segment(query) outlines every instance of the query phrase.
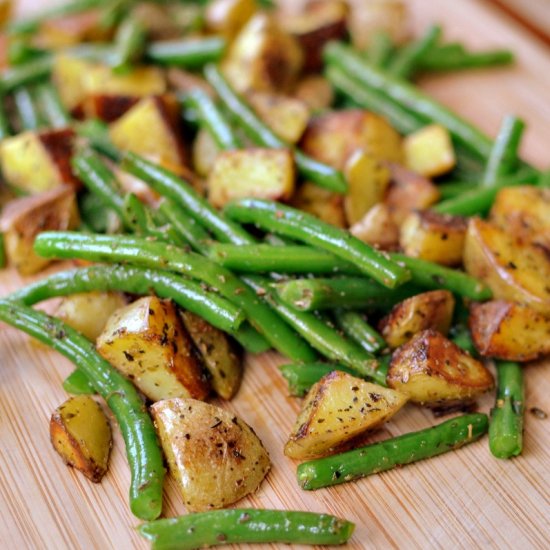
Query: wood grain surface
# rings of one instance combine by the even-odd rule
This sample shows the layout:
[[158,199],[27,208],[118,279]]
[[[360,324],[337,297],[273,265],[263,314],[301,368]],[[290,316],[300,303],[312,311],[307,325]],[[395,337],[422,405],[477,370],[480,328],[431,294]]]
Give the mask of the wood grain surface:
[[[525,424],[525,448],[522,457],[502,462],[491,457],[486,439],[449,454],[349,484],[314,492],[300,491],[295,480],[295,463],[282,455],[282,448],[300,406],[297,400],[287,397],[285,384],[276,368],[282,358],[272,353],[247,359],[245,381],[237,397],[227,406],[254,427],[272,457],[273,468],[258,493],[238,503],[243,506],[326,511],[351,519],[358,527],[347,548],[359,549],[414,548],[500,548],[550,548],[550,419],[540,420],[527,412]],[[52,411],[67,397],[60,384],[72,368],[68,362],[4,325],[0,325],[0,548],[35,549],[106,549],[147,548],[133,529],[138,522],[128,511],[129,474],[122,442],[117,430],[109,474],[96,486],[82,476],[64,465],[49,443],[48,422]],[[512,111],[524,117],[529,124],[523,153],[527,159],[546,168],[550,162],[550,52],[523,30],[481,0],[442,1],[410,0],[414,28],[419,31],[434,21],[444,23],[447,38],[462,40],[473,48],[504,46],[512,48],[518,55],[517,67],[426,79],[423,85],[435,96],[494,135],[503,115]],[[537,406],[550,414],[550,365],[548,361],[526,367],[527,409]],[[431,413],[408,405],[373,440],[424,428],[438,422]],[[173,516],[186,512],[172,482],[166,483],[164,515]],[[11,271],[1,271],[0,292],[1,296],[27,282]],[[480,402],[480,408],[487,413],[493,398],[488,396]]]

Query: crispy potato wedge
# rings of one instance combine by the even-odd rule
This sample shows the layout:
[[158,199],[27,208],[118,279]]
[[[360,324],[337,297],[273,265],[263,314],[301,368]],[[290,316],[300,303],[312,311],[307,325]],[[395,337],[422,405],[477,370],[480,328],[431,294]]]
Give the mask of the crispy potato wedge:
[[383,203],[378,203],[373,206],[360,220],[350,227],[351,234],[363,241],[382,250],[394,250],[398,247],[399,241],[399,227],[395,222],[387,205]]
[[75,191],[67,186],[62,186],[43,193],[13,200],[5,207],[0,218],[0,231],[4,236],[4,246],[8,263],[17,269],[22,275],[29,275],[39,271],[53,261],[39,256],[34,253],[33,246],[35,238],[40,232],[47,230],[67,230],[77,228],[79,221]]
[[263,121],[282,139],[292,144],[297,143],[306,129],[310,114],[309,109],[305,103],[297,99],[278,94],[262,92],[249,92],[247,98],[249,103]]
[[285,455],[295,459],[307,459],[326,455],[331,453],[353,438],[378,426],[389,419],[400,410],[408,399],[401,393],[370,383],[341,371],[334,371],[324,377],[312,387],[306,396],[292,432],[284,448]]
[[299,209],[314,215],[326,222],[341,228],[346,227],[346,221],[343,203],[343,196],[321,188],[310,182],[303,182],[299,187],[289,203]]
[[390,180],[390,174],[389,169],[366,151],[358,149],[347,160],[344,167],[344,174],[348,183],[348,192],[344,200],[344,208],[348,224],[352,225],[360,221],[373,206],[383,200],[385,192]]
[[231,40],[238,34],[241,29],[257,11],[257,3],[253,0],[214,0],[208,3],[205,14],[205,21],[207,29],[213,33],[220,34]]
[[512,301],[527,305],[550,317],[550,257],[544,248],[520,242],[515,235],[511,235],[489,222],[474,218],[469,221],[464,250],[464,266],[468,273],[486,283],[493,292],[494,298]]
[[307,75],[298,81],[292,93],[294,97],[307,105],[312,112],[329,109],[332,104],[334,99],[334,92],[332,87],[328,81],[323,77],[319,75]]
[[428,329],[436,330],[440,333],[446,335],[450,327],[454,310],[455,302],[453,294],[446,290],[434,290],[415,295],[395,305],[389,314],[381,320],[378,327],[380,332],[388,344],[390,348],[395,349],[408,341],[416,334]]
[[503,230],[523,241],[540,244],[550,251],[550,190],[529,185],[503,188],[498,193],[491,209],[490,220]]
[[460,265],[462,261],[467,225],[466,219],[461,217],[441,214],[427,210],[411,212],[405,219],[400,228],[399,244],[406,255],[419,258],[447,266]]
[[296,81],[303,64],[303,53],[297,41],[280,27],[271,15],[264,13],[259,13],[251,18],[241,30],[231,45],[222,65],[222,70],[233,87],[240,92],[244,92],[252,90],[261,91],[280,91],[284,92],[290,89]]
[[198,175],[202,177],[207,177],[214,165],[217,157],[220,152],[220,149],[211,135],[207,130],[200,128],[193,142],[192,149],[193,168]]
[[479,353],[483,356],[521,362],[533,360],[543,355],[550,354],[550,318],[529,307],[502,300],[494,300],[482,304],[474,303],[470,309],[469,325],[473,341]]
[[113,313],[127,304],[127,300],[123,293],[115,292],[93,291],[89,292],[74,294],[63,297],[56,310],[54,315],[86,337],[94,343],[104,329],[107,322]]
[[449,132],[446,128],[438,124],[431,124],[406,136],[403,141],[403,147],[405,155],[406,166],[411,170],[426,177],[430,178],[442,175],[453,169],[456,163],[455,153]]
[[172,399],[157,402],[150,408],[168,464],[170,472],[177,482],[188,512],[196,512],[226,507],[258,489],[270,467],[270,459],[263,445],[250,426],[233,414],[213,405],[191,399]]
[[474,398],[491,389],[494,384],[493,377],[484,365],[435,330],[427,330],[419,333],[394,352],[388,372],[387,381],[389,386],[407,395],[412,402],[436,408],[447,408],[468,403]]
[[241,358],[236,346],[232,342],[226,334],[213,326],[200,317],[187,311],[181,313],[185,328],[200,353],[205,367],[210,375],[210,381],[213,389],[222,399],[230,400],[237,392],[241,383],[243,371]]
[[99,353],[116,368],[133,381],[146,397],[154,401],[175,397],[192,397],[198,399],[205,399],[209,392],[209,385],[196,356],[190,339],[183,327],[177,310],[174,303],[152,296],[142,298],[114,312],[109,319],[105,328],[97,340],[96,346]]
[[97,402],[89,396],[81,395],[70,398],[55,410],[50,421],[50,437],[54,448],[67,464],[75,468],[81,472],[94,483],[99,483],[107,471],[112,443],[111,429],[107,417]]
[[154,160],[162,165],[177,166],[187,164],[188,155],[182,137],[181,128],[179,122],[179,108],[173,96],[150,96],[142,99],[132,107],[120,118],[110,126],[109,133],[111,140],[116,147],[124,151],[130,151]]
[[430,180],[405,168],[399,164],[393,163],[388,163],[391,175],[390,185],[388,186],[384,202],[388,205],[396,224],[400,226],[409,213],[414,211],[427,209],[438,201],[440,197],[440,193],[436,185]]
[[304,151],[315,158],[338,169],[342,169],[349,158],[357,149],[362,149],[378,160],[401,162],[403,156],[400,136],[384,118],[367,111],[359,109],[349,109],[347,110],[327,112],[311,120],[301,142],[301,146]]
[[272,149],[250,148],[231,151],[223,151],[217,157],[208,178],[208,196],[211,203],[217,207],[222,207],[228,202],[235,199],[250,197],[278,200],[287,200],[293,195],[295,181],[294,157],[288,149]]
[[139,100],[139,98],[132,96],[97,94],[93,94],[86,97],[81,105],[86,118],[97,118],[109,123],[113,122],[118,119],[134,106]]
[[0,145],[0,161],[4,181],[13,187],[27,194],[40,193],[65,184],[78,188],[79,182],[72,173],[70,164],[75,136],[73,131],[69,129],[58,129],[60,130],[34,131],[27,131],[14,136],[3,139]]

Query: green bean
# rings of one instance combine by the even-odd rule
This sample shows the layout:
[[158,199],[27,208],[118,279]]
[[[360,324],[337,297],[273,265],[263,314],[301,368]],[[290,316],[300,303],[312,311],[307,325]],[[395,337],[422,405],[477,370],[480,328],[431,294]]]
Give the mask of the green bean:
[[146,38],[146,31],[141,22],[132,17],[127,17],[118,27],[115,37],[115,50],[113,58],[111,62],[114,71],[118,73],[129,71],[134,63],[138,62],[144,51]]
[[478,189],[479,185],[479,182],[461,181],[452,181],[438,185],[438,189],[440,196],[441,201],[444,201],[448,199],[452,199],[456,198],[465,193]]
[[395,55],[388,67],[388,72],[397,78],[408,79],[414,74],[420,64],[422,64],[422,60],[426,55],[438,42],[442,34],[442,30],[440,26],[436,25],[432,25],[421,38],[410,43]]
[[96,393],[93,385],[86,374],[81,369],[77,368],[68,376],[67,376],[63,382],[63,387],[66,392],[75,395],[92,395]]
[[259,276],[248,275],[243,277],[244,281],[263,296],[266,300],[281,316],[291,326],[314,348],[330,360],[337,361],[351,368],[360,376],[368,376],[378,383],[384,385],[386,376],[379,371],[377,362],[373,355],[365,351],[356,344],[343,338],[339,333],[329,326],[321,319],[310,313],[297,310],[289,306],[278,297],[269,286],[270,280]]
[[44,56],[21,65],[4,70],[0,76],[0,91],[3,95],[19,87],[24,86],[37,81],[46,79],[50,74],[53,64],[53,57],[48,55]]
[[126,446],[126,452],[132,475],[130,490],[130,504],[132,512],[140,519],[151,520],[160,516],[162,505],[162,485],[165,472],[162,457],[153,423],[144,406],[142,399],[133,385],[120,374],[96,352],[94,344],[70,327],[59,320],[23,305],[12,301],[2,300],[0,304],[0,320],[31,335],[68,358],[89,377],[96,392],[102,396],[118,421]]
[[465,326],[462,325],[456,326],[451,329],[449,339],[463,350],[467,352],[474,357],[479,356],[473,342],[469,329]]
[[426,122],[436,122],[446,127],[454,138],[462,145],[480,158],[485,160],[489,157],[492,147],[492,140],[479,130],[442,105],[437,102],[406,81],[393,77],[386,72],[369,64],[349,47],[341,43],[334,42],[327,45],[324,50],[325,60],[330,64],[339,67],[346,72],[353,75],[361,84],[371,89],[381,91],[410,111],[422,118]]
[[9,41],[7,54],[9,65],[13,67],[19,65],[35,60],[47,54],[47,51],[43,49],[34,47],[29,41],[27,37],[23,38],[15,38]]
[[302,463],[298,466],[297,477],[300,487],[307,490],[313,490],[350,481],[444,453],[475,441],[487,432],[488,418],[483,414],[468,414],[452,419],[430,428],[410,433],[343,453]]
[[96,195],[86,190],[77,195],[77,202],[80,221],[79,230],[90,233],[109,233],[107,234],[118,233],[122,228],[121,221],[117,214],[111,209],[106,207],[102,200]]
[[[420,61],[419,68],[421,71],[438,72],[445,72],[476,68],[482,68],[500,65],[507,65],[514,62],[514,54],[508,50],[499,50],[479,52],[465,52],[462,46],[462,50],[452,49],[437,48],[425,53]],[[458,46],[450,44],[449,46]]]
[[227,544],[252,543],[266,543],[324,545],[344,544],[353,533],[354,524],[327,514],[319,514],[311,512],[287,511],[256,509],[228,509],[189,514],[175,518],[165,519],[143,524],[138,528],[141,535],[151,541],[153,550],[189,550]]
[[128,262],[148,268],[175,271],[204,282],[216,289],[232,303],[243,309],[250,323],[265,336],[275,349],[292,359],[298,361],[312,361],[316,356],[307,344],[302,340],[265,304],[240,280],[233,273],[194,253],[184,251],[166,243],[156,242],[141,238],[124,236],[88,235],[71,232],[42,232],[35,240],[34,246],[37,253],[45,257],[76,258],[107,262]]
[[363,315],[356,311],[350,311],[338,309],[334,313],[334,317],[337,325],[344,334],[353,340],[367,351],[371,353],[376,353],[387,347],[385,340],[373,327],[368,324]]
[[548,170],[548,171],[540,173],[537,183],[538,186],[544,188],[549,188],[550,186],[550,170]]
[[0,141],[10,136],[11,134],[11,129],[10,124],[6,110],[5,105],[5,98],[0,93]]
[[191,216],[207,229],[218,239],[223,242],[231,242],[235,244],[251,244],[255,240],[241,226],[228,220],[195,191],[190,184],[171,172],[132,153],[126,153],[123,158],[121,166],[124,170],[143,180],[160,194],[170,199],[183,208]]
[[374,66],[385,67],[391,59],[394,48],[394,44],[390,34],[385,30],[381,29],[373,32],[370,38],[368,47],[366,53],[368,59]]
[[505,176],[510,174],[518,167],[518,151],[519,145],[525,126],[525,122],[512,115],[509,115],[504,118],[498,135],[490,154],[482,180],[482,185],[486,187],[495,187],[497,182],[501,176]]
[[211,37],[188,38],[166,41],[156,42],[149,45],[146,50],[146,54],[147,58],[157,64],[181,67],[188,69],[198,69],[209,63],[219,61],[223,56],[226,46],[226,42],[224,38],[217,36],[209,36]]
[[113,145],[109,137],[108,129],[108,125],[99,119],[89,119],[76,125],[75,129],[78,135],[87,139],[91,147],[115,162],[119,162],[121,155],[120,151]]
[[152,292],[162,298],[170,298],[179,306],[200,316],[221,330],[234,334],[244,320],[244,315],[241,309],[214,293],[204,289],[201,285],[169,272],[119,265],[94,266],[55,273],[15,292],[9,298],[31,306],[39,302],[53,297],[70,295],[76,293],[95,291],[119,291],[146,296]]
[[390,260],[383,254],[353,236],[346,231],[322,221],[312,215],[273,201],[254,199],[244,199],[227,204],[225,211],[229,217],[243,223],[252,223],[267,231],[272,231],[299,240],[326,250],[354,264],[364,273],[386,286],[392,288],[401,284],[410,278],[408,270]]
[[239,149],[242,145],[230,125],[226,120],[221,111],[207,93],[199,89],[195,89],[190,92],[185,94],[182,99],[184,105],[188,108],[192,109],[197,115],[201,127],[205,128],[216,143],[222,150],[226,150]]
[[49,127],[56,128],[63,128],[69,126],[71,122],[71,119],[61,102],[60,98],[53,84],[49,83],[43,83],[38,85],[37,86],[36,91],[38,100],[48,120]]
[[[205,75],[207,79],[214,88],[226,108],[232,115],[250,139],[256,144],[271,148],[293,148],[289,144],[279,138],[255,113],[231,87],[218,68],[213,65],[208,65],[205,69]],[[336,170],[309,157],[296,148],[294,152],[295,160],[299,173],[306,179],[320,186],[338,193],[345,193],[347,189],[347,184],[342,174]]]
[[489,446],[492,454],[497,458],[506,459],[521,454],[523,446],[523,429],[525,400],[523,376],[523,369],[520,364],[513,362],[496,361],[497,379],[497,391],[495,407],[491,411],[491,417],[489,429]]
[[13,94],[16,110],[22,131],[35,130],[42,126],[43,126],[41,116],[37,108],[36,102],[31,91],[28,87],[22,87],[15,90]]
[[234,339],[238,341],[241,346],[248,352],[255,354],[260,354],[265,352],[272,348],[271,344],[267,340],[267,339],[254,329],[248,322],[244,322],[239,328],[237,332],[233,334]]

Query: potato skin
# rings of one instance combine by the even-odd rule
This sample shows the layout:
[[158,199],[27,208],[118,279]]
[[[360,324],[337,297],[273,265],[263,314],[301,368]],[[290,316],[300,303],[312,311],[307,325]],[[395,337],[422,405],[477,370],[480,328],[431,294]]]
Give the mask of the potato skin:
[[483,356],[521,362],[529,361],[550,353],[550,318],[543,315],[529,307],[502,300],[494,300],[481,304],[473,303],[470,308],[469,325],[474,344],[479,353]]
[[294,195],[290,200],[290,204],[294,207],[309,213],[328,223],[344,229],[347,225],[345,216],[342,195],[319,187],[311,182],[304,182],[298,188]]
[[474,398],[493,387],[494,381],[492,376],[485,366],[435,330],[426,330],[418,334],[394,352],[388,372],[387,381],[389,386],[407,395],[412,402],[436,408],[446,408],[468,403]]
[[455,303],[452,293],[446,290],[434,290],[413,296],[394,306],[389,314],[381,320],[378,327],[380,332],[388,344],[390,348],[395,349],[408,341],[416,334],[428,329],[433,329],[443,334],[447,334],[451,324]]
[[99,483],[107,471],[112,441],[111,429],[105,414],[97,402],[90,397],[85,395],[70,398],[54,411],[50,421],[50,437],[53,446],[67,464],[82,472],[85,476],[95,483]]
[[350,227],[351,234],[361,240],[382,250],[394,250],[398,248],[399,240],[399,228],[392,216],[388,206],[384,203],[377,203],[364,215],[362,219]]
[[171,475],[176,479],[188,511],[195,512],[226,507],[257,490],[270,467],[270,459],[263,445],[250,426],[233,414],[213,405],[191,399],[170,399],[155,403],[150,409],[167,459]]
[[407,399],[404,394],[357,378],[341,371],[333,371],[324,377],[312,387],[306,396],[295,424],[284,450],[285,455],[295,459],[309,459],[329,454],[353,438],[389,420],[406,403]]

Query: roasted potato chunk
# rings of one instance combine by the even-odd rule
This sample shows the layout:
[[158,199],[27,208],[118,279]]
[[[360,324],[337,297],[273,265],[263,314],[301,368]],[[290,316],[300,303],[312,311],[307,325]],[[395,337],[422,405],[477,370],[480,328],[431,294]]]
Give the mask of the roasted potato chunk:
[[295,459],[308,459],[329,454],[353,438],[389,420],[408,401],[402,393],[370,383],[341,371],[334,371],[324,377],[312,387],[306,396],[292,432],[284,448],[285,455]]
[[296,40],[280,28],[274,18],[267,14],[261,12],[250,19],[237,36],[231,46],[222,66],[223,71],[232,86],[239,92],[244,92],[252,90],[261,91],[288,91],[296,81],[303,64],[303,53]]
[[122,95],[142,97],[152,95],[162,95],[166,90],[166,82],[163,71],[156,67],[151,66],[133,67],[131,71],[120,74],[114,73],[111,68],[105,65],[95,64],[83,75],[85,91],[89,94],[103,94]]
[[257,6],[255,0],[214,0],[208,4],[205,15],[205,21],[207,29],[212,32],[217,34],[221,34],[230,40],[234,38],[243,27],[257,11]]
[[550,354],[550,318],[529,307],[502,300],[495,300],[480,304],[472,304],[470,310],[469,325],[473,341],[479,353],[483,356],[521,362],[533,360],[542,355]]
[[217,207],[222,207],[231,200],[248,197],[261,198],[275,200],[287,200],[293,195],[295,180],[295,173],[293,156],[288,149],[269,149],[251,148],[238,150],[221,152],[217,157],[208,178],[208,194],[210,202]]
[[304,182],[298,189],[290,202],[292,206],[316,216],[326,222],[341,228],[346,227],[346,221],[343,204],[343,196],[321,188],[310,182]]
[[527,185],[523,186],[504,188],[499,191],[490,212],[490,220],[499,227],[522,241],[540,244],[550,251],[550,189],[539,188]]
[[181,129],[179,123],[179,108],[174,98],[170,96],[155,96],[141,99],[138,103],[131,108],[120,118],[110,126],[109,133],[111,140],[116,147],[124,151],[130,151],[154,160],[162,165],[177,166],[186,165],[188,155],[181,137]]
[[84,101],[82,107],[86,118],[97,118],[106,122],[111,123],[118,119],[134,106],[139,100],[139,98],[132,96],[98,94],[94,94],[87,97]]
[[112,437],[110,425],[105,414],[97,402],[89,396],[82,395],[70,398],[54,411],[50,421],[50,438],[55,449],[67,464],[82,472],[87,478],[96,483],[100,482],[107,471],[112,443]]
[[399,241],[399,227],[395,222],[387,205],[383,203],[377,203],[363,217],[350,228],[351,234],[363,241],[382,250],[393,250],[397,248]]
[[390,179],[389,169],[368,153],[362,150],[356,150],[347,161],[344,168],[344,174],[348,183],[348,192],[344,200],[344,207],[348,224],[352,225],[360,221],[369,210],[376,204],[382,201]]
[[252,92],[246,95],[249,103],[263,121],[282,139],[289,143],[294,144],[299,141],[307,126],[310,114],[307,105],[300,100],[281,95],[262,92]]
[[467,223],[465,219],[461,217],[441,214],[427,210],[428,211],[416,211],[409,214],[401,224],[399,242],[406,255],[449,266],[458,265],[462,263],[463,252],[466,235]]
[[51,49],[57,49],[72,46],[84,42],[96,41],[109,39],[109,30],[101,23],[102,11],[93,9],[77,13],[65,15],[57,17],[48,17],[43,19],[40,24],[36,41],[42,48]]
[[56,310],[55,316],[62,320],[67,324],[84,335],[91,341],[95,342],[105,327],[108,320],[113,313],[127,304],[127,300],[123,294],[119,292],[112,292],[93,291],[89,292],[74,294],[63,297]]
[[213,405],[191,399],[171,399],[154,403],[151,410],[168,464],[171,475],[176,479],[188,512],[196,512],[225,507],[256,491],[270,468],[270,459],[260,440],[248,425],[233,414]]
[[468,273],[486,283],[493,292],[494,298],[512,301],[527,305],[546,315],[550,315],[550,257],[543,248],[520,242],[515,236],[508,233],[489,222],[474,218],[469,221],[464,250],[464,266]]
[[4,244],[7,261],[22,274],[27,275],[38,272],[52,261],[35,254],[33,248],[35,237],[41,232],[47,230],[66,230],[73,229],[78,226],[79,221],[75,191],[65,185],[40,194],[16,199],[10,202],[3,211],[0,220],[0,231],[4,236]]
[[394,306],[389,314],[380,321],[378,328],[390,348],[395,349],[408,341],[416,334],[428,329],[433,329],[442,334],[447,334],[451,324],[455,303],[452,293],[446,290],[434,290],[413,296]]
[[68,129],[60,129],[37,132],[33,131],[24,132],[12,137],[4,138],[0,144],[0,160],[4,181],[13,187],[27,194],[39,193],[66,184],[78,187],[79,183],[71,171],[70,162],[73,150],[74,132]]
[[301,146],[304,151],[315,158],[338,169],[343,169],[346,162],[356,149],[362,149],[378,160],[401,162],[402,158],[402,151],[401,138],[385,119],[373,113],[358,109],[351,109],[335,112],[329,112],[312,119],[301,141]]
[[175,397],[192,397],[198,399],[205,399],[209,392],[209,386],[200,364],[195,355],[191,340],[183,327],[174,303],[148,295],[116,311],[109,319],[105,328],[97,340],[96,346],[99,353],[116,368],[131,380],[141,390],[144,395],[153,401]]
[[334,92],[329,82],[323,77],[319,75],[307,75],[298,82],[293,92],[293,97],[305,103],[311,111],[321,111],[327,109],[332,105],[334,98]]
[[87,60],[60,53],[55,56],[52,71],[52,78],[55,84],[62,102],[68,111],[76,112],[86,98],[88,93],[85,83],[84,75],[94,67],[94,63]]
[[186,310],[182,315],[184,325],[188,333],[201,355],[204,365],[209,373],[212,388],[221,398],[229,400],[237,393],[242,379],[242,360],[235,346],[226,334],[213,326],[200,317]]
[[493,387],[494,381],[491,374],[482,363],[475,359],[441,334],[433,330],[426,330],[418,334],[394,352],[388,372],[387,381],[389,386],[407,395],[412,402],[436,408],[447,408],[468,403],[473,399]]
[[446,128],[438,124],[432,124],[408,135],[404,138],[403,145],[405,156],[406,166],[413,171],[426,177],[430,178],[442,175],[453,169],[456,163],[456,159],[453,146],[449,132]]

